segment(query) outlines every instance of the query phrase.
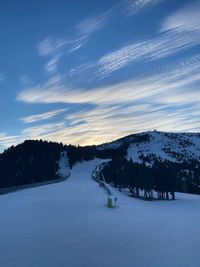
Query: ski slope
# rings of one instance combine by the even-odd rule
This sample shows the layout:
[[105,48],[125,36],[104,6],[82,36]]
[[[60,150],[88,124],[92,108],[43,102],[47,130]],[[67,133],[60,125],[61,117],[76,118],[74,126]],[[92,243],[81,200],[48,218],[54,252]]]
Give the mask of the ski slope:
[[24,190],[0,196],[0,267],[54,267],[105,266],[122,267],[126,266],[145,267],[200,267],[199,257],[200,237],[200,196],[195,196],[183,194],[177,194],[178,201],[144,201],[127,197],[112,189],[114,195],[117,195],[119,208],[115,209],[109,209],[105,206],[106,200],[106,192],[91,179],[91,172],[102,160],[95,160],[77,164],[73,169],[69,178],[63,182]]

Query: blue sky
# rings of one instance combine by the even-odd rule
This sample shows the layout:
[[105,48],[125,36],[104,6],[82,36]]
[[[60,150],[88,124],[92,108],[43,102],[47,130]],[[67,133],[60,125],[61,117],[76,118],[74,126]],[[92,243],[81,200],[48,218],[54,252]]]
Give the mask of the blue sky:
[[0,150],[28,139],[42,139],[82,145],[103,143],[133,133],[150,130],[200,132],[200,1],[185,0],[147,0],[95,1],[85,0],[29,1],[21,0],[17,1],[1,0],[0,5],[0,29],[1,34],[0,69]]

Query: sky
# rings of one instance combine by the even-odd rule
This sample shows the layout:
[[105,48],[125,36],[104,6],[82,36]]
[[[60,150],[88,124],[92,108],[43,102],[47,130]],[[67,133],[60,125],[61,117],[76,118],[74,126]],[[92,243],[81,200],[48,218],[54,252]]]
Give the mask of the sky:
[[17,0],[0,0],[0,151],[28,139],[39,139],[57,141],[66,144],[87,145],[108,142],[133,133],[154,130],[180,132],[200,132],[200,0],[193,0],[84,0],[42,0]]

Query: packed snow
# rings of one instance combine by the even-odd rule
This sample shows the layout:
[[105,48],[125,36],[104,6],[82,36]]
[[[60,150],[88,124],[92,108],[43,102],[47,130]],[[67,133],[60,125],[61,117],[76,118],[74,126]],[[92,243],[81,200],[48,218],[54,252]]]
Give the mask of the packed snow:
[[199,267],[200,227],[200,196],[181,194],[177,194],[177,201],[146,201],[129,197],[124,195],[112,188],[112,194],[117,196],[117,209],[106,208],[107,196],[104,189],[100,187],[91,177],[92,170],[103,161],[96,159],[92,161],[76,164],[67,180],[59,183],[24,190],[0,196],[0,267],[67,267],[91,266],[100,267],[104,266],[123,267],[129,266],[142,267]]

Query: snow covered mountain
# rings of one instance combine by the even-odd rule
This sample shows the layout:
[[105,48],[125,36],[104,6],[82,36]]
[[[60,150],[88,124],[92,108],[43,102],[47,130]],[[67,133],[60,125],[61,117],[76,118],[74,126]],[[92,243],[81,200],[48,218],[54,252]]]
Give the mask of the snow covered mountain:
[[99,150],[112,149],[119,149],[125,145],[127,149],[127,157],[128,159],[132,158],[134,162],[138,162],[139,163],[143,162],[143,159],[146,158],[153,161],[154,157],[161,161],[167,160],[173,162],[179,162],[177,163],[187,162],[191,160],[200,161],[200,134],[196,133],[173,133],[154,131],[150,131],[152,132],[147,132],[136,134],[131,135],[107,144],[100,145],[98,148]]

